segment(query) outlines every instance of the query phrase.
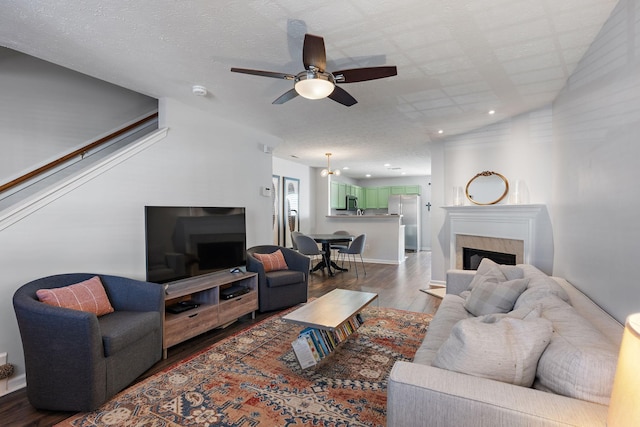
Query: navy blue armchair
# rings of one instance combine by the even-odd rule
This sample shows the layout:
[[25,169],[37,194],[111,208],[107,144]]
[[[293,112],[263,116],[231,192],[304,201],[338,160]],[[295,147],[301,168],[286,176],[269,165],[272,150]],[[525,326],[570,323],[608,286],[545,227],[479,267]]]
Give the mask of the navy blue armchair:
[[[310,260],[307,256],[288,248],[275,245],[261,245],[247,249],[247,271],[258,273],[259,301],[259,311],[263,312],[286,308],[307,301]],[[265,254],[272,253],[279,249],[282,251],[288,270],[265,272],[263,264],[254,257],[254,253]]]
[[164,293],[162,285],[109,275],[99,275],[111,304],[116,311],[99,317],[91,313],[48,305],[39,301],[36,294],[36,290],[58,288],[87,280],[97,274],[76,273],[51,276],[35,280],[19,288],[14,294],[13,302],[24,350],[28,400],[33,406],[39,409],[62,411],[92,411],[130,384],[162,358],[162,322],[164,307]]

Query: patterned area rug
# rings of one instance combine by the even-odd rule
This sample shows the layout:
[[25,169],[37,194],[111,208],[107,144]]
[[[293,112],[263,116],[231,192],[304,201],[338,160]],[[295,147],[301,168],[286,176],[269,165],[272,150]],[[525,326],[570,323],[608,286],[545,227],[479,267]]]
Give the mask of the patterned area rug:
[[273,316],[125,390],[94,412],[77,414],[57,426],[169,426],[386,426],[386,392],[388,374],[396,360],[411,360],[423,339],[432,315],[381,308],[367,308],[362,313],[365,323],[330,356],[314,367],[301,370],[290,344],[302,328],[282,321],[280,315]]

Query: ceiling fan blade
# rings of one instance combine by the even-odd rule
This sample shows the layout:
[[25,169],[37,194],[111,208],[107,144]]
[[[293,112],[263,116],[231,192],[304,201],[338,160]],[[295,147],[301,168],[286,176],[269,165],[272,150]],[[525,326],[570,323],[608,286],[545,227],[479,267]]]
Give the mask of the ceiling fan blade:
[[327,97],[343,105],[349,107],[357,103],[357,100],[351,96],[348,92],[338,86],[335,86],[334,91]]
[[236,68],[231,68],[231,72],[234,72],[247,74],[260,76],[276,78],[281,79],[291,80],[295,79],[295,76],[289,74],[277,72],[266,71],[250,69]]
[[317,68],[321,71],[325,71],[326,65],[326,52],[323,38],[321,37],[309,34],[305,34],[303,49],[303,62],[305,70],[309,70],[309,66],[313,66]]
[[271,103],[273,104],[282,104],[298,96],[298,94],[293,88],[283,94],[278,98]]
[[397,75],[397,66],[382,66],[380,67],[372,67],[349,69],[337,71],[332,73],[338,82],[343,83],[351,83],[372,80],[389,77]]

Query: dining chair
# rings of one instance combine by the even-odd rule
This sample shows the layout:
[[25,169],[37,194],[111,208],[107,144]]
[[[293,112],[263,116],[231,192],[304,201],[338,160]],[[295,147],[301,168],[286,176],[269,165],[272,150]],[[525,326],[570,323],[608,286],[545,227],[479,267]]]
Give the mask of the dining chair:
[[359,255],[361,260],[362,266],[365,275],[366,277],[366,271],[364,266],[364,262],[362,256],[364,250],[366,238],[366,234],[361,234],[355,238],[348,248],[338,250],[338,255],[343,254],[342,267],[344,267],[344,257],[349,257],[349,268],[351,268],[351,256],[353,256],[356,273],[356,277],[358,277],[357,262],[355,258],[356,255]]
[[[309,236],[301,234],[296,237],[296,244],[298,248],[298,252],[308,256],[311,258],[311,262],[319,256],[322,259],[324,259],[324,255],[322,251],[318,246],[317,242]],[[310,271],[312,268],[310,264]]]
[[[345,249],[348,248],[349,244],[347,243],[338,243],[334,244],[331,244],[330,247],[331,250],[335,250],[337,256],[337,251],[341,249]],[[347,236],[351,234],[347,231],[343,230],[339,230],[332,233],[335,235],[345,235]]]
[[293,250],[299,251],[298,250],[297,244],[296,240],[298,236],[304,234],[298,231],[292,231],[291,234],[292,244]]

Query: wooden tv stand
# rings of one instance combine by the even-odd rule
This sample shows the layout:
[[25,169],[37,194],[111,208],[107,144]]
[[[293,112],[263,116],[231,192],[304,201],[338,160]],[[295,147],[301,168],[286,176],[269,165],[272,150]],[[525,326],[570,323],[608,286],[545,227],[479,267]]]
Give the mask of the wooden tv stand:
[[[249,272],[230,273],[226,271],[222,271],[174,282],[165,285],[165,308],[163,323],[163,359],[167,357],[168,348],[193,337],[217,327],[224,326],[235,321],[238,317],[251,313],[255,318],[255,312],[258,308],[258,286],[257,273]],[[221,298],[220,290],[238,285],[248,288],[249,292],[230,299]],[[167,312],[166,307],[172,306],[183,301],[195,303],[197,307],[178,313]]]

